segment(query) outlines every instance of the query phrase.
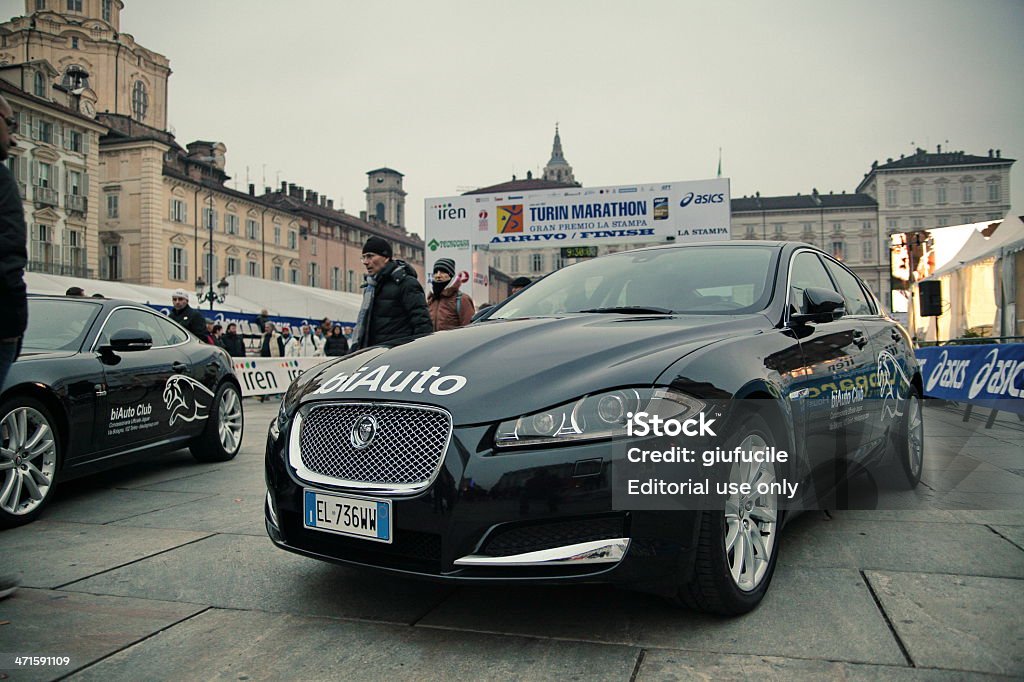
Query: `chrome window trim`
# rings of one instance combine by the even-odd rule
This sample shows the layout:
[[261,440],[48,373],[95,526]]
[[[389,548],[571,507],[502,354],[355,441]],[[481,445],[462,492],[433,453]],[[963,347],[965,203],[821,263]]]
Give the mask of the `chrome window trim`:
[[[153,315],[162,317],[167,321],[177,324],[166,316],[160,316],[160,314],[145,308],[139,306],[127,305],[119,305],[114,308],[108,313],[96,334],[94,341],[89,352],[95,352],[100,338],[111,316],[119,310],[126,309],[138,311]],[[151,346],[151,350],[155,349],[174,348],[189,343],[190,339],[189,332],[185,329],[186,339],[178,344],[164,345],[159,346],[155,345]]]
[[[859,277],[851,270],[822,251],[808,247],[799,247],[791,254],[787,268],[784,307],[784,328],[791,328],[791,316],[789,300],[793,265],[796,256],[806,252],[830,260],[853,275],[866,295],[873,298],[870,292]],[[872,318],[885,319],[881,312],[881,308],[876,302],[876,313],[863,315],[843,315],[844,318],[848,317],[854,319]],[[837,293],[843,295],[837,284],[823,262],[822,264]]]
[[[345,490],[352,490],[367,494],[386,495],[411,495],[429,488],[437,478],[444,464],[452,439],[454,428],[452,414],[446,410],[438,407],[413,403],[352,401],[333,401],[313,402],[299,408],[291,422],[288,443],[288,460],[298,477],[303,481]],[[425,482],[402,484],[383,484],[339,479],[319,474],[308,469],[302,462],[300,440],[302,423],[304,419],[304,413],[310,414],[313,410],[333,406],[354,406],[372,408],[376,406],[418,409],[442,414],[448,421],[448,433],[440,456],[431,476]]]
[[[858,275],[850,268],[823,252],[820,255],[846,271],[854,277],[858,285],[868,302],[872,302],[873,297],[868,288]],[[851,317],[859,319],[868,318],[881,318],[880,309],[876,302],[875,308],[877,312],[873,313],[851,315],[844,315],[844,317]],[[840,289],[837,282],[835,282],[836,286]],[[829,273],[830,279],[832,279],[831,273]],[[841,289],[838,293],[842,294]],[[826,273],[828,271],[826,266]]]

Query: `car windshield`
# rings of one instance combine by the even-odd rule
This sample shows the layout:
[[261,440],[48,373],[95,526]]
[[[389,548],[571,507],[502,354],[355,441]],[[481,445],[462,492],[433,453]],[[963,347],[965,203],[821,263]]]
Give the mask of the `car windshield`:
[[562,269],[539,281],[505,304],[487,319],[508,319],[582,312],[640,314],[739,314],[759,311],[765,307],[771,292],[768,286],[775,249],[766,246],[722,245],[655,249],[621,253],[584,262]]
[[54,351],[78,351],[92,323],[102,306],[88,301],[80,301],[30,298],[28,302],[29,306],[29,319],[22,346],[27,349]]

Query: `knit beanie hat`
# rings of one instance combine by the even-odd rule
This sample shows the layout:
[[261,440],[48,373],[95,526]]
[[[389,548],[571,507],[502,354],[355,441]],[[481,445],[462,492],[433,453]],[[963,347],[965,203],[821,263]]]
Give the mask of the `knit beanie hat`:
[[454,277],[455,273],[455,260],[448,258],[441,258],[436,261],[433,270],[433,272],[441,271],[447,273],[450,277]]
[[363,254],[371,253],[372,254],[377,254],[389,259],[392,257],[392,250],[388,242],[381,238],[376,236],[371,236],[366,242],[362,250]]

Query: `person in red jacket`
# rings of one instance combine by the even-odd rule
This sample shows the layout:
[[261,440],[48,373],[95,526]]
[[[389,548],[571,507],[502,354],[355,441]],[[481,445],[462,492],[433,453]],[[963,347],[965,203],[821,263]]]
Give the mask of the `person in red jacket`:
[[427,306],[435,332],[461,327],[469,324],[475,312],[475,306],[470,296],[460,291],[462,279],[455,277],[455,261],[449,258],[441,258],[435,263],[432,280],[432,290],[427,299]]

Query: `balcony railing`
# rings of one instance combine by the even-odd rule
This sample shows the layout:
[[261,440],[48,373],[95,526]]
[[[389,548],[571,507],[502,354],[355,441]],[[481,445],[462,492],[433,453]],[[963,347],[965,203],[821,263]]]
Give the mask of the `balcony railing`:
[[30,272],[36,272],[45,274],[91,278],[93,277],[93,270],[84,266],[41,261],[28,261],[26,269]]
[[87,197],[81,195],[69,194],[65,194],[65,208],[70,212],[76,212],[85,214],[87,209]]
[[37,186],[33,188],[33,199],[36,204],[52,206],[56,207],[59,206],[59,193],[54,189]]

